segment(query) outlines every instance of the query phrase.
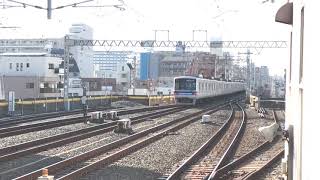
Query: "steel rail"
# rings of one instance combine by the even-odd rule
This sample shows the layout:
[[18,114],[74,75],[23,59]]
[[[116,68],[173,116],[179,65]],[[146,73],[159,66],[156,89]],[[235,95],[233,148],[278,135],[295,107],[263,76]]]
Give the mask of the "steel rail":
[[[84,117],[74,117],[76,118],[65,119],[61,119],[52,121],[42,122],[34,124],[31,124],[19,126],[15,126],[7,128],[0,129],[0,138],[1,138],[18,135],[31,132],[48,129],[61,126],[73,124],[80,123],[84,121]],[[126,115],[131,113],[135,113],[154,110],[158,107],[148,107],[146,108],[133,109],[120,111],[119,110],[118,115]],[[88,117],[89,116],[85,117],[88,118]]]
[[[63,112],[54,112],[49,114],[47,113],[43,114],[31,115],[20,116],[16,118],[12,118],[0,119],[0,127],[2,128],[12,126],[23,123],[34,122],[32,121],[37,121],[49,118],[55,118],[63,116],[67,116],[71,115],[80,114],[84,111],[82,110],[73,110],[75,111]],[[102,110],[114,110],[113,108],[104,108],[100,107],[100,108],[93,109],[89,109],[88,112],[90,112]],[[117,109],[115,110],[120,110],[121,109]]]
[[[64,112],[53,113],[42,115],[33,116],[28,114],[26,118],[25,116],[14,119],[0,120],[0,128],[4,128],[7,127],[12,126],[23,123],[27,123],[35,121],[37,121],[50,118],[55,118],[63,116],[67,116],[77,114],[81,114],[82,110],[74,110],[76,111]],[[166,105],[164,106],[158,106],[143,108],[124,109],[125,110],[123,111],[128,111],[131,113],[137,110],[142,109],[146,109],[153,110],[157,108],[160,109],[172,107],[174,107],[177,105]],[[100,111],[105,110],[121,110],[120,113],[123,109],[121,108],[107,108],[101,107],[99,108],[93,109],[89,109],[88,112]]]
[[242,112],[242,121],[239,129],[229,146],[223,155],[220,159],[218,163],[215,167],[211,174],[209,175],[208,179],[210,180],[214,178],[215,176],[216,171],[227,163],[231,158],[235,148],[234,147],[239,144],[238,143],[242,134],[243,134],[245,129],[247,118],[246,119],[246,114],[243,108],[239,105],[238,106]]
[[[253,149],[249,152],[226,165],[216,170],[215,175],[208,179],[213,180],[217,180],[221,179],[222,176],[229,173],[231,171],[247,161],[254,156],[259,154],[260,153],[267,151],[271,148],[272,148],[272,143],[268,142],[270,141],[266,141],[262,143],[257,147]],[[275,122],[278,122],[278,119],[276,114],[275,111],[272,111],[273,118]]]
[[[108,165],[115,161],[132,153],[160,139],[170,132],[173,132],[178,130],[196,121],[200,118],[202,113],[190,117],[189,115],[184,118],[183,121],[171,128],[158,133],[146,139],[134,144],[127,147],[109,155],[109,156],[105,157],[98,161],[81,168],[77,170],[67,174],[59,178],[56,179],[59,180],[64,180],[77,179],[82,176],[90,172],[100,168],[103,166]],[[219,109],[215,109],[208,112],[206,113],[210,114],[218,110]],[[167,127],[169,126],[165,126],[163,127]]]
[[[171,173],[167,179],[168,180],[174,180],[179,179],[182,174],[196,161],[209,149],[207,148],[213,148],[223,136],[232,122],[232,121],[234,117],[234,109],[232,109],[232,113],[228,119],[218,131],[206,142],[193,154],[186,160],[184,161],[182,165],[181,165],[172,173]],[[241,124],[242,126],[243,124],[244,118]],[[241,126],[240,127],[238,133],[240,132]],[[235,140],[232,141],[235,142]]]
[[[7,148],[0,149],[1,154],[0,158],[0,162],[3,162],[22,157],[27,155],[36,153],[68,144],[94,136],[102,134],[108,132],[112,131],[116,126],[116,122],[112,122],[110,123],[106,123],[103,127],[103,125],[99,126],[99,129],[87,132],[88,133],[77,133],[73,136],[70,136],[70,133],[66,133],[56,136],[55,138],[51,137],[38,140],[29,142],[29,143],[16,146],[7,147]],[[161,112],[157,112],[133,118],[132,124],[136,124],[145,121],[149,120],[151,118],[156,118],[183,110],[183,108],[176,108],[174,109],[165,110]],[[52,141],[48,141],[49,138]],[[95,129],[93,128],[87,128],[90,129]]]
[[[45,168],[49,170],[50,174],[54,174],[67,167],[84,161],[91,158],[95,157],[106,152],[110,150],[121,146],[127,144],[132,141],[136,140],[149,134],[162,129],[170,126],[179,122],[182,122],[189,118],[191,118],[195,116],[200,116],[205,112],[209,111],[209,108],[206,109],[195,113],[193,113],[185,116],[168,122],[145,130],[140,132],[121,139],[102,146],[88,152],[83,153],[74,157],[69,158],[51,165],[44,167]],[[25,180],[34,179],[40,176],[41,174],[41,169],[34,171],[25,175],[15,178],[17,180]],[[218,109],[214,109],[209,112],[214,112]],[[120,158],[120,154],[117,154],[117,158]],[[151,141],[150,139],[149,142],[153,142],[154,137]],[[195,119],[199,119],[199,117],[195,117],[197,118],[192,118]],[[165,134],[161,134],[162,137]],[[217,107],[219,106],[214,106]]]
[[215,176],[211,178],[213,179],[211,180],[217,179],[224,174],[228,173],[230,171],[241,164],[241,163],[245,162],[249,158],[258,153],[269,147],[270,143],[269,141],[265,141],[265,142],[261,144],[256,148],[252,150],[249,152],[226,165],[217,170],[216,169]]
[[20,126],[16,126],[7,128],[4,128],[0,129],[0,138],[11,137],[9,136],[14,136],[26,133],[38,131],[52,128],[57,127],[73,124],[79,123],[83,122],[85,118],[88,118],[88,116],[86,117],[77,117],[66,119],[61,119],[53,121],[44,122],[33,124],[24,125]]
[[242,180],[256,179],[255,178],[255,177],[271,165],[274,164],[274,163],[282,158],[284,154],[284,150],[282,150],[274,156],[266,163],[261,167],[258,169],[254,171],[248,175],[244,178]]
[[[258,155],[258,154],[267,152],[267,151],[273,147],[271,142],[270,144],[269,140],[262,143],[257,147],[249,152],[226,165],[216,171],[215,176],[211,179],[209,180],[217,180],[222,178],[219,178],[226,174],[229,174],[229,172],[235,169],[240,166],[244,163],[248,161],[254,156]],[[250,174],[252,173],[251,171]]]

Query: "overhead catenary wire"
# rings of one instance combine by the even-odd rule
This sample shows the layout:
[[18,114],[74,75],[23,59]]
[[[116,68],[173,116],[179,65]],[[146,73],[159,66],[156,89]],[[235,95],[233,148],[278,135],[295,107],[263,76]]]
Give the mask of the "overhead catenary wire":
[[27,3],[23,1],[9,0],[6,1],[13,3],[18,4],[20,5],[9,5],[4,3],[0,4],[3,8],[16,7],[21,7],[25,8],[28,7],[32,7],[37,9],[46,10],[47,12],[47,18],[50,19],[51,19],[51,14],[53,10],[61,9],[69,7],[75,7],[79,8],[84,7],[112,7],[122,10],[120,11],[124,11],[126,9],[123,7],[124,3],[123,1],[119,1],[121,2],[116,4],[102,5],[92,5],[84,6],[79,4],[83,4],[95,1],[96,0],[86,0],[68,4],[52,7],[52,0],[47,0],[47,7],[45,7],[38,5]]

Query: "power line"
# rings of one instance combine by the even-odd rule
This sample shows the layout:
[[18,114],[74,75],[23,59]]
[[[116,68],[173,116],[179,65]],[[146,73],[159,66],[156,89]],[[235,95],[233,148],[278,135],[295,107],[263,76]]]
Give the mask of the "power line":
[[94,1],[95,0],[86,0],[78,2],[67,4],[59,6],[52,8],[52,0],[47,0],[47,7],[43,7],[41,6],[23,2],[14,0],[6,0],[13,3],[20,4],[20,6],[2,4],[3,8],[16,7],[21,7],[25,8],[28,7],[32,7],[37,9],[46,10],[47,12],[47,18],[50,19],[51,19],[52,15],[52,11],[55,10],[64,8],[69,7],[79,8],[84,7],[113,7],[118,9],[122,11],[126,9],[122,6],[124,6],[124,2],[122,1],[121,0],[119,4],[105,5],[93,5],[83,6],[79,4],[83,4]]

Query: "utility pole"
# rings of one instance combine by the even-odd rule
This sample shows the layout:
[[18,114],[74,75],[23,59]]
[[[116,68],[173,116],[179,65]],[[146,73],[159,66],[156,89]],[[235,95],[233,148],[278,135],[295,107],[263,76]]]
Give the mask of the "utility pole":
[[250,77],[251,71],[251,63],[250,54],[252,54],[254,53],[251,53],[249,49],[248,48],[246,53],[237,53],[240,54],[244,54],[246,55],[247,71],[246,79],[247,81],[247,96],[249,97],[251,93],[251,75]]
[[133,95],[135,95],[135,84],[136,70],[136,56],[134,56],[133,58],[133,62],[132,77],[132,81]]
[[70,48],[68,43],[69,37],[67,34],[64,39],[64,107],[65,111],[69,111],[70,109],[68,97],[69,81],[69,68]]
[[52,1],[51,0],[47,0],[47,19],[51,19],[52,9]]

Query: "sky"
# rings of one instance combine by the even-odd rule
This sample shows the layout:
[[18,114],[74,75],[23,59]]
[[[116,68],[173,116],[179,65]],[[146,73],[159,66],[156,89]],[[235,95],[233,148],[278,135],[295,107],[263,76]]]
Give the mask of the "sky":
[[[277,11],[287,0],[274,0],[274,3],[268,2],[263,4],[261,0],[149,0],[124,0],[125,6],[124,12],[114,7],[92,8],[76,8],[70,7],[52,11],[52,19],[48,20],[46,16],[46,11],[37,9],[31,7],[23,8],[10,8],[4,9],[0,8],[0,26],[18,26],[21,28],[13,29],[0,29],[0,38],[46,38],[63,37],[67,32],[72,23],[86,23],[94,29],[94,39],[145,40],[155,39],[154,30],[169,30],[169,40],[192,40],[194,30],[206,30],[207,34],[202,31],[196,31],[193,38],[200,41],[206,40],[229,40],[236,41],[240,40],[251,41],[283,40],[289,41],[290,26],[274,22],[275,15]],[[282,75],[289,58],[289,49],[263,49],[259,55],[253,50],[252,60],[257,66],[266,65],[270,68],[270,74],[275,74]],[[119,0],[96,0],[82,5],[109,5],[120,4]],[[54,7],[76,2],[79,2],[83,0],[52,0],[52,6]],[[46,0],[19,0],[19,1],[46,7]],[[168,40],[168,33],[165,31],[157,31],[156,40]],[[239,52],[246,52],[246,49],[224,49],[224,51],[230,51],[237,57]],[[0,0],[1,3],[10,4],[14,4],[4,0]]]

